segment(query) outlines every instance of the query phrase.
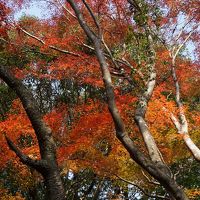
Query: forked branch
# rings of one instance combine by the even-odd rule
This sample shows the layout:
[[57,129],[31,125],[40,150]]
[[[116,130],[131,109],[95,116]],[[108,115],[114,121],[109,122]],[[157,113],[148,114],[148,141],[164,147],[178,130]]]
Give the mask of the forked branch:
[[35,160],[24,154],[10,139],[6,136],[5,136],[7,143],[10,149],[15,152],[15,153],[20,159],[22,163],[34,168],[35,169],[38,171],[40,171],[44,169],[44,168],[48,166],[47,164],[48,163],[43,160]]
[[[154,162],[146,157],[135,145],[125,130],[125,126],[115,102],[115,96],[113,88],[112,81],[107,61],[106,60],[102,46],[101,37],[94,35],[89,26],[86,22],[77,4],[72,0],[66,0],[71,6],[75,13],[78,19],[79,23],[83,29],[85,33],[93,43],[96,55],[99,62],[106,92],[107,100],[108,107],[114,123],[117,137],[127,150],[130,154],[131,158],[137,162],[141,166],[164,186],[173,197],[178,200],[189,200],[185,194],[182,190],[172,178],[167,168],[162,163],[158,162]],[[151,78],[150,81],[154,81]]]

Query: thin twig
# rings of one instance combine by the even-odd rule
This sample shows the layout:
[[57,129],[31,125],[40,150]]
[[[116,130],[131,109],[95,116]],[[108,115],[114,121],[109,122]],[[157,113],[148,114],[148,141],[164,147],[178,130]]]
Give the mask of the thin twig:
[[[116,63],[122,64],[129,68],[133,71],[137,73],[144,83],[145,85],[146,83],[144,79],[144,76],[140,70],[136,70],[127,60],[123,58],[123,60],[121,59],[117,59],[113,57],[111,52],[110,51],[108,47],[107,47],[106,51],[107,49],[108,53],[104,53],[104,56],[111,59],[114,64],[118,70],[122,69],[124,72],[123,68],[122,68],[117,64]],[[82,45],[87,48],[93,51],[94,51],[96,50],[92,47],[84,43]],[[107,46],[106,44],[105,48]]]
[[[191,31],[190,31],[188,35],[178,48],[173,56],[175,59],[177,55],[181,49],[185,44],[191,36],[196,30],[198,26],[197,24],[196,27],[196,28]],[[200,24],[200,23],[199,22],[199,24]]]
[[66,6],[62,4],[59,0],[57,0],[57,1],[65,11],[69,14],[74,18],[77,19],[77,18],[70,10],[66,8]]
[[152,180],[150,180],[150,178],[145,174],[143,170],[142,171],[143,176],[147,179],[149,183],[156,185],[160,185],[160,183],[156,181]]
[[125,179],[120,176],[115,174],[116,177],[125,182],[138,188],[144,195],[152,198],[163,199],[167,200],[170,198],[164,197],[166,196],[156,195],[152,195],[147,192],[142,188],[138,185],[130,181]]
[[[62,53],[68,54],[79,57],[80,55],[76,53],[70,51],[64,50],[52,45],[47,46],[51,49],[58,51]],[[43,44],[44,46],[45,44],[45,42],[43,40],[36,36],[30,33],[24,29],[20,27],[19,28],[20,30],[27,35]]]

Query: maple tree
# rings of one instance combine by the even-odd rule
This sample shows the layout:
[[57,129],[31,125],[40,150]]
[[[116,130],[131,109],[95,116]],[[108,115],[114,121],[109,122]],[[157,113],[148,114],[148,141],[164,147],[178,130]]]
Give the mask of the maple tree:
[[[195,13],[197,8],[193,2],[188,9],[187,2],[176,5],[171,1],[125,1],[121,0],[113,1],[75,1],[69,0],[64,3],[56,1],[50,1],[50,6],[55,6],[56,12],[52,9],[52,18],[42,21],[32,17],[25,17],[16,22],[9,19],[9,14],[13,12],[12,0],[8,6],[6,2],[1,3],[1,48],[1,59],[0,76],[7,85],[2,82],[2,93],[6,93],[11,88],[13,93],[1,99],[2,105],[0,131],[2,155],[1,160],[1,165],[6,168],[10,160],[14,159],[13,150],[22,162],[42,174],[50,199],[65,199],[66,192],[60,176],[72,169],[75,175],[81,168],[91,168],[100,177],[108,177],[114,180],[118,179],[134,184],[122,177],[131,178],[134,182],[141,179],[141,168],[146,171],[164,187],[168,194],[157,196],[146,193],[141,187],[136,185],[146,196],[164,199],[188,199],[185,193],[177,183],[169,166],[176,161],[190,156],[181,142],[181,137],[176,136],[172,121],[197,160],[199,148],[194,144],[199,144],[198,135],[199,114],[196,110],[190,111],[189,105],[183,106],[180,97],[181,92],[185,99],[198,94],[198,88],[194,87],[199,78],[199,65],[184,57],[180,52],[188,40],[192,40],[197,46],[199,18]],[[178,26],[180,13],[187,15],[189,22],[185,22],[180,31],[176,30]],[[80,192],[77,188],[75,199],[83,192],[83,196],[92,191],[96,184],[92,181],[87,191]],[[194,142],[189,138],[188,131],[182,130],[186,123],[191,123],[190,131],[194,137]],[[163,32],[171,28],[172,37],[170,41]],[[23,168],[22,176],[33,176],[31,172]],[[28,184],[23,187],[32,187],[34,181],[26,180]],[[107,182],[93,177],[99,183],[99,187]],[[183,147],[183,151],[177,151],[177,143]],[[185,28],[187,23],[191,23],[190,29]],[[191,194],[199,194],[196,188]],[[134,164],[132,160],[139,164],[140,168]],[[174,39],[174,34],[178,34],[178,38]],[[20,1],[18,5],[28,2]],[[21,167],[17,161],[16,168]],[[149,178],[145,172],[142,176]],[[188,93],[196,90],[196,94]],[[179,122],[176,116],[181,117]],[[166,5],[168,10],[163,10]],[[62,169],[60,174],[59,167]]]

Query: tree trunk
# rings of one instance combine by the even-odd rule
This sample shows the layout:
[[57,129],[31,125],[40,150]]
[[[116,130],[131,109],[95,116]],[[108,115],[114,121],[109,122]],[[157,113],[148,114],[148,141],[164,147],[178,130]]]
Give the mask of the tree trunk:
[[65,200],[65,195],[64,188],[59,171],[56,159],[56,149],[54,140],[52,134],[52,130],[45,123],[42,118],[35,100],[32,95],[31,91],[26,88],[20,80],[16,79],[7,66],[0,66],[0,76],[7,84],[11,88],[15,91],[17,95],[20,99],[27,114],[30,120],[38,140],[40,150],[41,160],[34,160],[30,158],[21,152],[10,139],[6,137],[9,146],[16,154],[20,159],[22,163],[30,166],[35,169],[42,174],[47,188],[48,199],[53,200]]
[[98,29],[98,35],[94,34],[94,33],[88,25],[78,7],[76,3],[72,0],[67,0],[76,14],[78,20],[86,35],[90,38],[94,45],[97,58],[99,62],[106,91],[108,107],[114,123],[117,137],[121,142],[130,154],[131,158],[139,164],[143,168],[163,185],[169,193],[171,195],[178,200],[189,200],[185,194],[182,190],[177,184],[173,178],[171,178],[171,175],[166,167],[159,163],[156,163],[146,158],[144,154],[138,150],[126,132],[124,123],[121,117],[116,105],[114,92],[110,72],[104,54],[103,50],[101,46],[101,39],[102,37],[100,28],[98,23],[90,8],[88,11],[93,19]]
[[65,197],[65,193],[61,179],[60,174],[58,170],[57,166],[51,166],[51,168],[50,169],[46,169],[42,174],[43,174],[44,180],[47,190],[47,195],[49,200],[62,200],[66,199]]
[[184,141],[187,147],[190,151],[194,157],[199,163],[200,161],[200,150],[190,137],[189,133],[188,132],[188,124],[184,111],[183,102],[182,104],[181,98],[180,85],[177,76],[175,67],[176,67],[175,63],[177,52],[176,54],[172,56],[172,59],[171,72],[174,83],[176,93],[175,96],[175,100],[179,111],[178,116],[179,114],[179,119],[176,118],[172,113],[171,118],[179,134],[182,134],[183,138]]

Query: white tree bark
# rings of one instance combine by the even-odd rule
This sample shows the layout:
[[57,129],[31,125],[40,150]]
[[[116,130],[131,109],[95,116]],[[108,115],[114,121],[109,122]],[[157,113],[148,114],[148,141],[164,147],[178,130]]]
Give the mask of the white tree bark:
[[[200,149],[198,148],[190,137],[188,131],[188,123],[185,114],[183,104],[181,100],[180,85],[177,76],[175,66],[176,68],[176,59],[179,52],[183,46],[189,38],[191,36],[192,32],[190,32],[190,33],[186,38],[182,44],[178,47],[176,51],[172,50],[170,53],[172,60],[171,68],[171,72],[174,83],[176,93],[175,96],[175,100],[179,111],[178,116],[179,114],[179,119],[177,119],[172,113],[171,115],[171,119],[174,124],[176,128],[178,133],[183,135],[183,139],[186,145],[191,152],[194,157],[197,161],[200,161]],[[173,49],[175,49],[174,47]]]

